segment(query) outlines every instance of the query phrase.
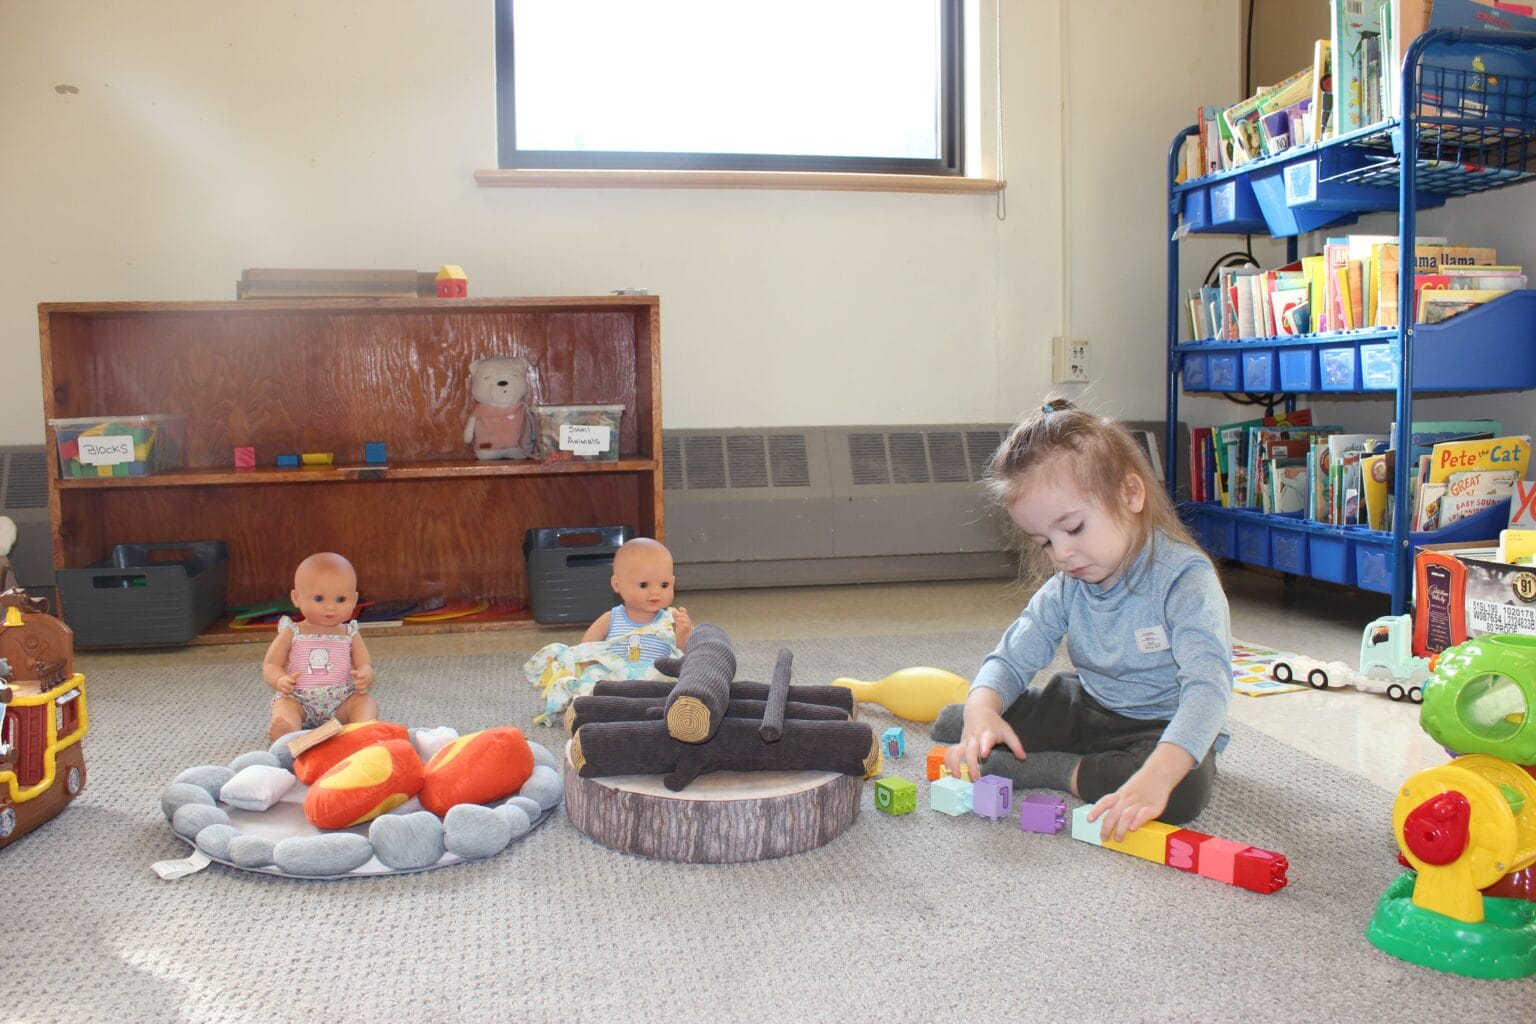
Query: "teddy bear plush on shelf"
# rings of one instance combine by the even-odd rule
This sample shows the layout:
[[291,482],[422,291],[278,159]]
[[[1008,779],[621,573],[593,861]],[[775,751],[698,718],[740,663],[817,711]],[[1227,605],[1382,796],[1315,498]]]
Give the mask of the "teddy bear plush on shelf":
[[485,357],[472,362],[470,369],[471,392],[475,402],[465,426],[464,442],[471,445],[477,458],[483,460],[535,458],[537,433],[531,403],[530,367],[526,359],[519,357]]

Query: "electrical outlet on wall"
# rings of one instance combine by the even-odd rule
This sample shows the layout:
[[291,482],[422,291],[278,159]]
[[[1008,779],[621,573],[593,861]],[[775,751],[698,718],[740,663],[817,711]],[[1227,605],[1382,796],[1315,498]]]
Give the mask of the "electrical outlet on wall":
[[1056,336],[1053,340],[1052,361],[1053,383],[1086,383],[1090,381],[1089,358],[1089,342],[1085,339],[1067,339]]

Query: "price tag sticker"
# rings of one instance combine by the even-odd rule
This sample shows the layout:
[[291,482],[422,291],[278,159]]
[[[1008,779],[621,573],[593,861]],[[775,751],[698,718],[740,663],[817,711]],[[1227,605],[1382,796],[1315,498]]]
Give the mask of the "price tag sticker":
[[577,455],[596,456],[604,454],[609,448],[612,428],[602,425],[561,424],[559,435],[559,448]]
[[132,462],[134,458],[134,438],[130,435],[83,435],[78,438],[78,459],[83,464],[97,466]]

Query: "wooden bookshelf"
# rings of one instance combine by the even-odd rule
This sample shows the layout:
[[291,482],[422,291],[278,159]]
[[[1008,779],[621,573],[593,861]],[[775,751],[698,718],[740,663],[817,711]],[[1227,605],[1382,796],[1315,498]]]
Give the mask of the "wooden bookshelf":
[[[186,417],[185,468],[142,477],[61,479],[57,459],[50,461],[50,510],[56,568],[83,567],[107,558],[115,544],[224,539],[230,551],[230,604],[253,604],[287,594],[296,562],[315,550],[341,550],[357,565],[362,593],[382,600],[423,594],[527,600],[523,534],[533,527],[625,525],[638,534],[664,538],[658,299],[652,295],[577,298],[244,300],[235,302],[46,303],[38,306],[46,418],[174,414]],[[462,440],[471,401],[467,369],[474,358],[522,354],[533,365],[535,396],[540,404],[623,404],[618,461],[551,463],[475,460]],[[277,453],[334,451],[336,466],[278,470]],[[241,642],[270,634],[214,628],[202,642]],[[257,449],[257,469],[235,471],[232,449],[245,444]],[[373,440],[386,443],[386,464],[363,463],[363,445]],[[377,633],[443,632],[445,623],[434,623]],[[464,625],[505,629],[518,621]]]

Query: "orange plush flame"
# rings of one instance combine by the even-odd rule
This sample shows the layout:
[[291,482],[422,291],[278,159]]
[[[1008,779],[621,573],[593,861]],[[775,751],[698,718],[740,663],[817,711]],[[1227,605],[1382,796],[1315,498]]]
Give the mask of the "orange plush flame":
[[323,829],[339,829],[369,821],[399,806],[421,791],[426,771],[409,740],[393,739],[374,744],[357,751],[334,766],[312,785],[306,797],[304,807],[306,817],[317,827]]
[[439,750],[426,767],[426,779],[419,794],[423,807],[442,817],[452,807],[461,803],[483,803],[515,794],[532,774],[534,765],[532,752],[521,730],[514,727],[497,727],[461,737]]
[[346,725],[339,734],[301,754],[294,760],[293,771],[301,782],[311,785],[333,767],[358,750],[386,740],[409,740],[405,726],[396,723],[371,721]]

